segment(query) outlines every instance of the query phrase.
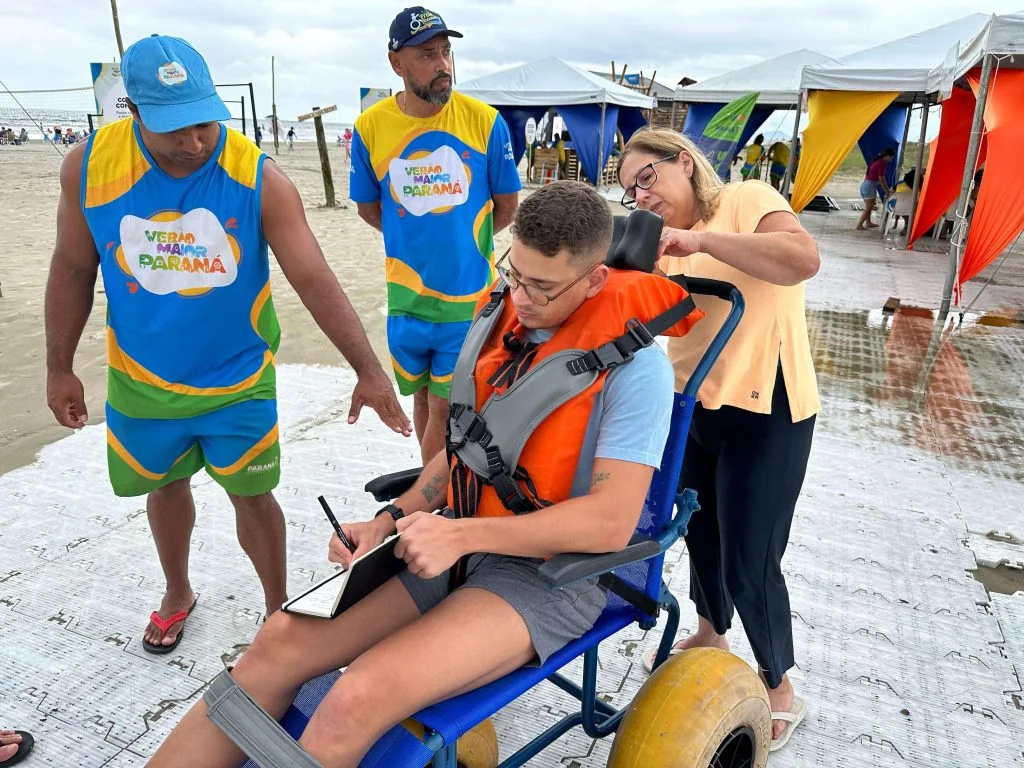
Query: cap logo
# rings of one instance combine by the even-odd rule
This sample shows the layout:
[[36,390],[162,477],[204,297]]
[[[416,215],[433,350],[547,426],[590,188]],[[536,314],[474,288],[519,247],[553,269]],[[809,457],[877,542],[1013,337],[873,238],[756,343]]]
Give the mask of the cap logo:
[[392,38],[391,45],[392,45],[392,49],[396,51],[399,50],[400,45],[400,41],[396,38]]
[[158,80],[165,86],[171,87],[186,82],[188,78],[187,72],[183,66],[176,62],[168,62],[158,68]]
[[410,13],[410,33],[415,34],[435,26],[443,25],[442,19],[434,13],[428,10],[424,10],[419,12]]

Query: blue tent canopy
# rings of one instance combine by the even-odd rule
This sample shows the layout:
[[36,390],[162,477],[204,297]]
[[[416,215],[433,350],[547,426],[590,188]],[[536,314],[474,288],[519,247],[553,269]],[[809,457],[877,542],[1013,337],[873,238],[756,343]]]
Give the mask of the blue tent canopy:
[[[509,125],[515,160],[519,163],[525,151],[525,125],[531,116],[538,122],[548,109],[554,109],[561,115],[572,138],[584,175],[594,183],[600,178],[599,166],[606,163],[614,143],[616,127],[627,139],[646,122],[641,111],[657,105],[654,98],[612,82],[557,58],[551,58],[485,76],[458,86],[459,91],[496,107]],[[601,118],[604,113],[603,147],[601,141]]]

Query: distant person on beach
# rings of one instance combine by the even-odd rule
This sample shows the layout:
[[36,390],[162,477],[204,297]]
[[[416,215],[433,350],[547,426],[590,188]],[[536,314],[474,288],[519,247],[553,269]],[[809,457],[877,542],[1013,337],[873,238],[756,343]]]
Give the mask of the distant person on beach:
[[344,132],[343,139],[344,160],[346,165],[351,163],[351,146],[353,134],[352,129],[347,127]]
[[106,408],[108,472],[116,496],[146,496],[148,519],[166,581],[166,593],[144,632],[142,646],[149,653],[169,653],[181,641],[184,622],[197,601],[188,574],[189,541],[196,515],[189,479],[203,468],[226,492],[234,508],[239,542],[253,563],[264,590],[266,614],[278,611],[286,597],[285,521],[273,493],[281,473],[275,362],[281,334],[271,294],[268,246],[307,309],[358,376],[347,421],[353,424],[366,404],[393,430],[409,436],[411,427],[355,313],[308,226],[301,199],[292,182],[246,136],[219,123],[230,118],[201,55],[182,39],[153,35],[127,49],[120,64],[131,116],[105,126],[69,153],[62,167],[56,241],[45,297],[48,404],[60,424],[78,430],[88,420],[82,383],[73,371],[74,355],[93,303],[98,268],[102,270],[107,306],[108,392]]
[[875,207],[878,200],[887,198],[890,192],[886,176],[888,162],[897,155],[893,148],[887,148],[873,159],[868,166],[865,177],[860,186],[860,194],[866,208],[859,218],[856,226],[857,230],[877,228],[878,224],[871,221],[871,214]]
[[255,127],[255,137],[257,145],[262,144],[262,128],[258,123]]
[[290,127],[286,135],[289,151],[292,151],[294,147],[294,143],[296,135],[293,127]]
[[26,144],[29,142],[29,135],[26,129],[23,127],[20,132],[19,138],[21,143]]
[[463,36],[448,29],[439,15],[421,7],[406,8],[391,23],[387,54],[393,70],[403,81],[403,90],[363,112],[356,121],[351,150],[350,194],[362,219],[383,233],[388,300],[387,339],[400,392],[414,397],[414,421],[424,463],[443,449],[450,383],[457,357],[474,314],[476,302],[492,282],[494,255],[493,234],[507,226],[514,216],[521,187],[507,124],[494,108],[452,90],[452,58],[450,38]]
[[777,141],[768,149],[769,173],[771,186],[777,190],[781,190],[782,184],[788,167],[790,155],[790,148],[787,142]]
[[[821,265],[815,243],[781,194],[759,180],[725,185],[707,159],[687,137],[669,130],[655,129],[634,132],[620,158],[619,173],[624,206],[655,211],[666,221],[659,248],[663,272],[726,281],[738,287],[746,303],[744,317],[699,391],[684,453],[680,485],[697,491],[701,509],[692,516],[686,538],[690,561],[690,595],[697,613],[697,629],[675,648],[715,647],[728,650],[727,632],[738,612],[768,694],[772,715],[772,751],[783,746],[806,713],[806,704],[795,692],[786,672],[795,665],[790,601],[781,565],[809,457],[819,400],[805,316],[805,284]],[[688,381],[729,310],[726,302],[696,296],[696,303],[709,314],[686,337],[669,339],[668,352],[676,372],[677,392]],[[654,656],[643,659],[648,670]]]
[[745,160],[740,172],[744,180],[751,179],[760,179],[761,175],[760,164],[764,149],[763,145],[764,139],[763,134],[758,134],[755,138],[752,144],[745,148]]

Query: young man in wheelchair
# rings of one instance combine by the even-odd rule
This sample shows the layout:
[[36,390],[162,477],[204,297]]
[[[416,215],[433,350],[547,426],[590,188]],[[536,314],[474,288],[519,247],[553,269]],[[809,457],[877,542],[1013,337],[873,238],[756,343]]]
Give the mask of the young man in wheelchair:
[[[682,335],[700,316],[682,287],[664,278],[635,271],[610,270],[604,262],[613,234],[608,204],[591,188],[578,182],[560,182],[541,188],[520,205],[513,224],[513,244],[496,266],[502,279],[483,301],[453,377],[448,449],[428,463],[415,485],[370,521],[342,526],[356,549],[352,554],[333,536],[329,559],[346,565],[397,530],[402,533],[395,551],[408,569],[332,621],[278,612],[271,617],[232,673],[235,682],[272,715],[280,718],[305,680],[347,666],[310,721],[299,743],[324,766],[354,766],[384,732],[423,707],[485,684],[530,663],[539,663],[590,629],[606,604],[606,593],[593,580],[552,591],[537,572],[543,560],[562,553],[603,553],[623,548],[635,530],[654,470],[659,466],[668,434],[673,398],[673,371],[663,351],[633,320],[646,323],[667,310],[675,323],[669,332]],[[170,735],[148,765],[223,768],[241,763],[245,756],[206,716],[206,705],[199,701]],[[491,395],[505,393],[511,407],[483,407]],[[523,413],[546,404],[549,415],[535,418]],[[540,422],[532,432],[516,419]],[[550,408],[560,387],[562,404]],[[448,506],[445,516],[431,513]]]

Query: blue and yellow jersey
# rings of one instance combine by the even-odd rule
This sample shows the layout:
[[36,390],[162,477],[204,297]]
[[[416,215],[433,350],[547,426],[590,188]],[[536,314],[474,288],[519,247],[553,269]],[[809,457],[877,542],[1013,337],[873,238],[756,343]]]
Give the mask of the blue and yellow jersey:
[[270,291],[268,249],[261,227],[261,181],[265,155],[240,133],[222,126],[219,144],[211,158],[197,171],[180,180],[163,172],[147,151],[131,117],[98,129],[90,138],[83,163],[81,202],[98,253],[107,297],[108,403],[125,416],[141,418],[179,418],[202,414],[245,399],[275,398],[274,356],[281,338]]
[[394,96],[373,106],[357,119],[352,140],[350,198],[361,203],[381,202],[386,264],[389,314],[413,316],[432,323],[472,320],[477,299],[493,280],[493,195],[518,192],[521,187],[506,123],[494,108],[454,91],[442,111],[429,118],[414,118],[403,114]]

